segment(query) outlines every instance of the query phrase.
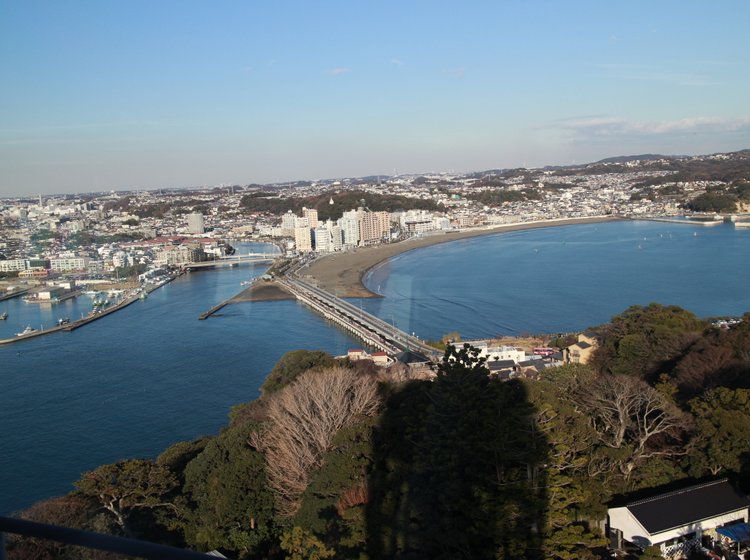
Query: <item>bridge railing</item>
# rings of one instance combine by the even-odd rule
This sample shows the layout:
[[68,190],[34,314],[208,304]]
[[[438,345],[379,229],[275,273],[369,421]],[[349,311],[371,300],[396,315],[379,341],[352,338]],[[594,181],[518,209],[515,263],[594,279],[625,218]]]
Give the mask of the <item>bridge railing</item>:
[[6,560],[6,545],[4,534],[9,533],[55,541],[87,548],[111,552],[127,556],[159,560],[215,560],[216,556],[138,540],[59,526],[40,523],[14,518],[0,517],[0,560]]

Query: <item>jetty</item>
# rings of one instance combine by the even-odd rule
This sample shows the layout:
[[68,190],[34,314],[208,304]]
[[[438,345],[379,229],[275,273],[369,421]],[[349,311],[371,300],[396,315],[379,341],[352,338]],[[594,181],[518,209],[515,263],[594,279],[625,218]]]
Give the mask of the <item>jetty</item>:
[[31,290],[30,286],[29,288],[26,288],[1,295],[0,296],[0,302],[12,299],[21,296],[25,294]]
[[135,293],[125,298],[121,301],[109,307],[93,311],[88,315],[77,320],[44,329],[40,329],[24,334],[20,334],[12,338],[0,339],[0,345],[4,345],[54,333],[63,331],[70,332],[122,309],[141,299],[141,294],[144,293],[148,294],[155,290],[172,281],[176,276],[171,276],[166,280],[154,285],[145,287],[140,293]]

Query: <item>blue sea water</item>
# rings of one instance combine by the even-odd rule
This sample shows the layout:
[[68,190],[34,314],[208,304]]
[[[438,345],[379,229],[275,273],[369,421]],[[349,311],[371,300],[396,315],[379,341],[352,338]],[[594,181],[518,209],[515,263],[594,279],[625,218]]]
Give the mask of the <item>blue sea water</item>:
[[[127,457],[153,457],[172,443],[218,432],[226,423],[231,406],[257,398],[262,381],[286,350],[303,348],[341,354],[358,343],[294,301],[243,303],[225,307],[218,316],[199,322],[198,315],[242,290],[240,282],[265,272],[266,266],[243,266],[190,273],[157,290],[144,300],[70,333],[61,332],[0,347],[0,514],[13,512],[43,498],[67,493],[83,471]],[[55,319],[63,305],[44,311],[19,299],[0,303],[0,310],[8,308],[9,318],[1,338],[11,337],[26,322],[38,326],[40,312]],[[20,312],[25,314],[21,323],[11,324]],[[78,305],[92,307],[85,296]],[[68,308],[71,319],[78,316]]]
[[364,309],[422,338],[437,339],[450,332],[458,332],[466,339],[527,333],[550,333],[579,331],[605,322],[631,305],[656,302],[681,306],[701,316],[740,315],[750,309],[750,230],[727,225],[707,226],[640,221],[623,221],[510,232],[436,245],[397,256],[374,269],[366,278],[368,288],[386,297],[361,301]]
[[[26,507],[36,500],[68,492],[83,471],[126,457],[153,457],[172,443],[216,433],[225,423],[232,405],[254,399],[265,376],[284,352],[298,348],[321,349],[337,355],[362,345],[294,301],[247,303],[229,306],[207,321],[197,321],[199,314],[241,290],[240,282],[263,273],[265,267],[241,267],[191,273],[152,293],[149,298],[71,333],[59,333],[0,347],[0,514]],[[631,305],[655,302],[681,305],[701,316],[739,315],[750,309],[750,230],[648,222],[617,222],[512,232],[433,246],[400,255],[375,269],[367,278],[368,286],[386,297],[361,301],[364,308],[403,329],[429,339],[457,330],[466,338],[508,334],[574,331],[602,323]],[[57,320],[64,306],[46,312],[18,299],[0,304],[11,315],[0,337],[10,337],[28,324]],[[85,298],[69,304],[64,314],[74,319],[91,307]]]

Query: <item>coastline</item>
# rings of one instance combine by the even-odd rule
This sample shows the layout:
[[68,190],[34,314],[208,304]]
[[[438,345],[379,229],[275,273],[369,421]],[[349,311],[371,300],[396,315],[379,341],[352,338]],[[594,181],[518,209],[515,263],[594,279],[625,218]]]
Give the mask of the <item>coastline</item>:
[[600,216],[598,217],[572,218],[505,224],[455,232],[441,232],[396,243],[354,249],[350,252],[329,254],[317,259],[301,271],[301,275],[310,277],[320,287],[340,297],[355,298],[373,298],[381,296],[372,292],[365,287],[364,280],[370,271],[388,259],[407,252],[439,244],[482,236],[515,231],[570,225],[600,223],[628,219],[617,216]]

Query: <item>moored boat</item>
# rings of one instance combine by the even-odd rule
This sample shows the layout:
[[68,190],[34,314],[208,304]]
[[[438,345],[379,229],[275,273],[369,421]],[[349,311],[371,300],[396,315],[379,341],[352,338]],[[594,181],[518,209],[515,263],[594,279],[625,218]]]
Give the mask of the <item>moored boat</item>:
[[0,320],[6,320],[8,317],[8,313],[6,312],[2,312],[4,313],[0,314]]
[[36,329],[32,328],[29,324],[21,333],[17,333],[17,336],[23,336],[36,332]]

